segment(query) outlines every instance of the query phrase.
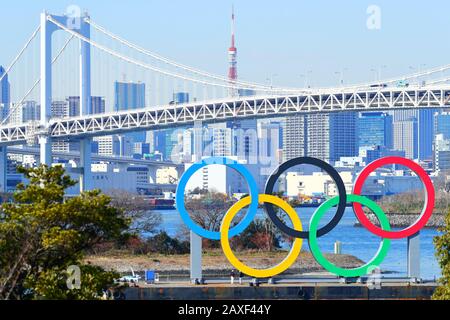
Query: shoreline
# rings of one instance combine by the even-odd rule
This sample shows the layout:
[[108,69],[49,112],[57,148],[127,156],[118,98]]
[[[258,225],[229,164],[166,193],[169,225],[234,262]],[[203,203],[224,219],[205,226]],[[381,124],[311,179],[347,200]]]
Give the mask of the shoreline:
[[[415,223],[418,218],[419,214],[387,214],[388,219],[389,217],[391,227],[396,228],[401,228],[408,227]],[[441,214],[433,214],[430,218],[425,227],[425,228],[430,229],[437,229],[445,226],[445,215]],[[379,227],[380,224],[375,214],[371,213],[366,213],[366,215],[373,224]],[[356,227],[363,227],[361,223],[358,221],[353,225]]]

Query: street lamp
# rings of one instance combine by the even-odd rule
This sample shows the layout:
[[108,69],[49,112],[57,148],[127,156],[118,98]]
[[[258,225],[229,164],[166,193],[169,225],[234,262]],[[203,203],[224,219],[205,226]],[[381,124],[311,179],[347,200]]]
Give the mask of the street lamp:
[[344,84],[344,74],[347,70],[348,72],[348,68],[344,68],[340,71],[337,71],[333,74],[340,76],[339,79],[340,85],[343,86]]
[[375,73],[376,80],[374,81],[379,82],[381,81],[381,70],[387,68],[387,65],[382,65],[377,68],[378,69],[372,68],[371,71]]
[[277,76],[279,75],[275,74],[272,74],[270,77],[266,78],[266,81],[270,81],[270,86],[272,90],[273,87],[273,79]]
[[312,73],[311,69],[310,71],[309,69],[305,74],[300,74],[300,78],[304,78],[305,82],[304,84],[305,88],[310,88],[309,82],[310,76]]

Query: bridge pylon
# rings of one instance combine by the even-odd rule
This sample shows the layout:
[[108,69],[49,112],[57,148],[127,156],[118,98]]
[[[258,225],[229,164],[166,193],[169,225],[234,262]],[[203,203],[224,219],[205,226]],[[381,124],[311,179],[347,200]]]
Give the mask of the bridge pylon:
[[[90,24],[84,20],[89,17],[87,13],[80,17],[51,15],[44,11],[41,15],[41,80],[41,113],[40,124],[41,128],[49,128],[49,122],[51,118],[52,92],[52,36],[54,32],[59,30],[59,27],[50,21],[49,16],[63,25],[84,37],[90,39]],[[80,45],[80,84],[80,116],[90,115],[91,111],[91,51],[90,44],[79,39]],[[83,138],[80,143],[81,152],[80,191],[86,191],[92,189],[91,176],[91,138]],[[40,153],[40,163],[52,166],[52,140],[50,135],[39,135]]]

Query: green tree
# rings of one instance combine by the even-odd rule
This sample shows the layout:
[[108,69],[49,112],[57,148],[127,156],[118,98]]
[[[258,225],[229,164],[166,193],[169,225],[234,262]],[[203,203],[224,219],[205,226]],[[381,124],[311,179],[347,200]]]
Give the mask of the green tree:
[[[29,183],[18,185],[13,202],[3,204],[0,213],[0,299],[92,299],[101,295],[101,290],[112,284],[112,279],[116,276],[100,269],[83,265],[84,252],[102,241],[113,241],[121,236],[128,228],[130,222],[121,210],[110,206],[110,198],[102,194],[97,190],[83,193],[79,196],[65,199],[65,190],[77,183],[64,173],[64,169],[59,166],[50,168],[44,165],[36,168],[18,168],[18,172],[23,174]],[[69,290],[64,284],[67,277],[65,270],[72,265],[78,265],[85,274],[81,276],[81,280],[86,282],[81,284],[81,289]]]
[[443,233],[434,239],[434,243],[436,248],[436,255],[438,259],[442,272],[442,277],[439,281],[440,285],[436,290],[433,296],[433,299],[440,300],[450,300],[450,212],[448,212],[445,219],[445,226],[439,230]]

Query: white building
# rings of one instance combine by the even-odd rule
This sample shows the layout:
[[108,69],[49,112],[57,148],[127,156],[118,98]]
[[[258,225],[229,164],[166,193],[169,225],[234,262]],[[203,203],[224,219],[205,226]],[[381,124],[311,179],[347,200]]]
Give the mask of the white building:
[[[148,167],[143,166],[123,165],[115,165],[107,163],[97,163],[91,165],[91,171],[93,188],[102,190],[102,192],[107,192],[113,190],[122,190],[131,193],[142,193],[151,190],[151,184],[155,183],[156,179],[156,173],[154,177],[154,171]],[[68,190],[67,194],[79,194],[79,186],[77,185]],[[71,173],[71,178],[75,180],[80,179],[78,174]]]
[[[223,193],[230,195],[249,192],[247,181],[235,170],[224,165],[209,165],[199,170],[190,178],[186,188],[186,193],[197,188],[205,190]],[[239,161],[239,163],[243,164],[252,175],[256,181],[260,193],[264,191],[264,186],[266,177],[260,174],[260,167],[256,164],[247,164],[243,161]],[[185,164],[185,170],[186,170],[193,164]],[[236,156],[229,159],[237,160]]]
[[134,143],[132,138],[128,135],[112,135],[108,136],[94,137],[93,140],[98,143],[98,154],[104,156],[114,156],[112,155],[130,157],[134,154]]
[[[314,172],[311,174],[306,174],[295,172],[287,172],[286,177],[286,192],[288,197],[296,198],[300,195],[310,196],[315,195],[322,195],[330,197],[338,196],[338,191],[335,183],[327,173],[319,172]],[[343,181],[348,194],[352,193],[354,174],[350,171],[341,171],[339,173]]]
[[173,167],[168,167],[166,168],[161,168],[156,171],[156,183],[159,184],[173,184],[177,183],[180,177],[178,175],[178,171]]

